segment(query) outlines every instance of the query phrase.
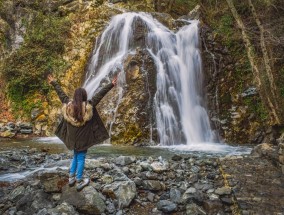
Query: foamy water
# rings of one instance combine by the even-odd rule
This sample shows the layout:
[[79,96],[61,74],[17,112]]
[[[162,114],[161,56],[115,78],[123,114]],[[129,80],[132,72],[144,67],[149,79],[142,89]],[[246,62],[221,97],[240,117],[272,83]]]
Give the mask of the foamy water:
[[239,155],[250,154],[251,152],[251,148],[247,146],[235,146],[229,145],[222,143],[215,143],[205,142],[203,143],[194,143],[189,145],[185,145],[165,146],[154,146],[154,148],[168,149],[169,150],[177,153],[186,154],[190,154],[195,152],[199,152],[206,153],[212,155],[216,154],[229,155]]

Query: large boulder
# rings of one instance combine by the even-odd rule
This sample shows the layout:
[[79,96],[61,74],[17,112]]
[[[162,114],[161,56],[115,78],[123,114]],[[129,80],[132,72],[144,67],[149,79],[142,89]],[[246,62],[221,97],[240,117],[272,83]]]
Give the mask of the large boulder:
[[56,170],[54,171],[44,171],[39,173],[39,177],[40,181],[44,188],[44,191],[48,193],[57,192],[61,192],[64,185],[66,185],[68,181],[68,173],[61,171]]
[[[115,121],[112,125],[112,143],[117,144],[149,144],[150,134],[153,130],[152,137],[153,141],[157,141],[157,132],[154,128],[152,131],[152,127],[155,123],[153,113],[154,96],[156,91],[156,70],[154,61],[148,51],[137,48],[136,50],[136,54],[127,56],[124,63],[124,69],[126,72],[126,81],[127,87],[118,107]],[[113,98],[116,98],[119,90],[115,88],[109,92],[99,104],[98,108],[104,121],[109,122],[113,121],[113,111],[116,107],[116,103]],[[134,31],[134,37],[138,39],[136,41],[138,45],[144,43],[143,28],[141,28],[141,35]],[[138,21],[136,24],[140,26]]]
[[100,193],[95,190],[92,186],[88,186],[83,189],[82,191],[78,192],[75,187],[69,187],[68,185],[63,188],[61,199],[62,202],[65,202],[75,207],[79,212],[87,214],[101,214],[105,211],[106,207],[105,203],[104,202]]
[[65,202],[63,202],[63,203],[59,205],[55,208],[59,213],[60,214],[67,214],[78,215],[78,214],[75,210],[73,206]]
[[278,162],[278,154],[277,147],[274,145],[266,143],[262,143],[253,148],[251,155],[256,156],[265,157],[277,162]]
[[136,161],[136,158],[133,156],[120,156],[118,157],[114,160],[115,165],[116,164],[122,166],[128,165]]
[[118,200],[119,209],[120,208],[124,208],[128,207],[136,195],[136,186],[134,182],[130,180],[127,181],[117,182],[116,182],[106,185],[103,189],[103,193],[112,198]]

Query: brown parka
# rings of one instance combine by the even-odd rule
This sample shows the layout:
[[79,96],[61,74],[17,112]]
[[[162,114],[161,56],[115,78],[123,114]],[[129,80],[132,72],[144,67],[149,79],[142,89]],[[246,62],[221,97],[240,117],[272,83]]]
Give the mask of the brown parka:
[[[106,94],[111,90],[114,85],[111,83],[102,88],[99,92],[95,94],[89,102],[92,106],[93,113],[92,118],[88,121],[86,121],[84,125],[80,126],[75,126],[70,123],[63,117],[56,130],[54,134],[60,138],[64,143],[69,150],[83,151],[94,145],[99,143],[109,138],[108,133],[95,107]],[[51,83],[60,99],[63,104],[68,104],[70,100],[59,84],[55,81],[52,81]]]

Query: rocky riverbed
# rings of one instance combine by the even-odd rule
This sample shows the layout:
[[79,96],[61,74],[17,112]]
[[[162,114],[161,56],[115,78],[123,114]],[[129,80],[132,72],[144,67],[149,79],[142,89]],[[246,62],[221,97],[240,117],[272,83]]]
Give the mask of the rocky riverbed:
[[21,215],[28,214],[36,214],[41,215],[54,214],[111,214],[115,215],[126,214],[132,215],[165,214],[283,214],[284,208],[284,190],[283,175],[279,164],[268,155],[279,152],[266,147],[258,147],[251,155],[219,157],[175,154],[169,158],[158,157],[132,156],[100,157],[95,158],[89,154],[86,161],[86,177],[90,177],[91,183],[80,192],[76,191],[75,187],[70,188],[67,184],[68,180],[68,166],[72,155],[68,153],[52,154],[34,149],[19,149],[15,151],[2,151],[0,155],[0,213]]

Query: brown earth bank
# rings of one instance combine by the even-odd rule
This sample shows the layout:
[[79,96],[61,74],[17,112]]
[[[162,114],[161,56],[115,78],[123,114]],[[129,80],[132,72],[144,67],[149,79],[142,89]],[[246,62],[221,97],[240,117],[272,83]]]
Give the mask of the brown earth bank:
[[[284,183],[283,179],[284,169],[284,143],[277,147],[267,144],[263,144],[254,149],[251,155],[244,155],[220,157],[205,157],[193,155],[174,155],[170,158],[130,156],[102,157],[93,157],[89,154],[86,161],[85,177],[91,178],[91,183],[81,191],[77,192],[75,187],[68,187],[68,173],[67,169],[70,161],[71,154],[67,153],[56,154],[41,152],[36,149],[7,150],[0,154],[1,159],[0,168],[0,208],[1,214],[84,214],[102,214],[153,215],[174,214],[179,215],[186,214],[190,215],[197,214],[257,214],[278,215],[283,214]],[[20,180],[14,181],[10,177],[7,183],[3,178],[6,174],[16,177],[13,173],[22,173],[28,170],[37,168],[41,166],[46,168],[33,172]]]

